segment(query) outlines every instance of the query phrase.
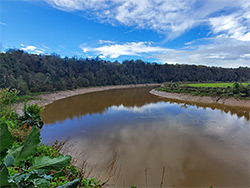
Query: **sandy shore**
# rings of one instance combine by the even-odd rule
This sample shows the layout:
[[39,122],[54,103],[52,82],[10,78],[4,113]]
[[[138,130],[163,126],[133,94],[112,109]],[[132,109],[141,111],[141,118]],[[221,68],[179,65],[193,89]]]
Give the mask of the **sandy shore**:
[[200,96],[194,96],[190,94],[172,93],[167,92],[163,91],[158,91],[154,89],[150,91],[151,94],[171,99],[175,99],[185,101],[196,102],[212,104],[210,103],[216,103],[225,105],[230,106],[237,106],[250,108],[250,100],[241,100],[233,98],[222,98],[218,97]]
[[[161,84],[136,84],[132,85],[125,85],[107,86],[98,87],[84,88],[73,90],[71,90],[61,91],[49,94],[42,94],[38,96],[39,100],[34,100],[28,101],[28,104],[36,104],[40,106],[45,106],[57,100],[58,100],[69,97],[83,94],[88,93],[101,91],[108,90],[116,89],[133,88],[137,87],[154,86],[158,86]],[[24,103],[19,103],[14,106],[14,107],[16,110],[16,112],[20,115],[22,114],[22,110]]]

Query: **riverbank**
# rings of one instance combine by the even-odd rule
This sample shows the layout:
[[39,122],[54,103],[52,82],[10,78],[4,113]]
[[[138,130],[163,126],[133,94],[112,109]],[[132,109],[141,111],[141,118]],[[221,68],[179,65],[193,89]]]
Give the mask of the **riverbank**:
[[163,91],[159,91],[154,89],[150,91],[151,94],[156,95],[162,97],[179,100],[184,101],[197,102],[209,104],[216,103],[225,105],[230,106],[237,106],[250,108],[250,100],[241,100],[233,98],[222,98],[218,97],[200,96],[195,96],[190,94],[172,93]]
[[[36,104],[40,106],[45,106],[54,102],[55,101],[69,97],[83,94],[88,93],[102,91],[115,89],[119,89],[132,88],[139,87],[154,86],[158,86],[161,84],[156,84],[141,84],[125,85],[107,86],[96,87],[84,88],[73,90],[69,90],[56,92],[48,94],[42,94],[35,97],[40,98],[37,100],[31,100],[26,103],[30,104]],[[24,104],[23,102],[21,103],[16,103],[14,107],[17,113],[20,115],[22,114],[22,109]]]

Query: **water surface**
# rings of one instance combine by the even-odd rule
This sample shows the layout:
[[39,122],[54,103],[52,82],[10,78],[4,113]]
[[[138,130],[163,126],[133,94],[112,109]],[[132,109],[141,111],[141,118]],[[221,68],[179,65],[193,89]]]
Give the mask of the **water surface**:
[[[104,180],[109,179],[114,186],[124,187],[134,185],[140,187],[161,187],[249,187],[249,152],[250,148],[249,129],[249,109],[219,105],[215,104],[207,105],[200,103],[191,103],[187,101],[169,100],[149,94],[150,87],[141,88],[119,89],[86,94],[57,101],[47,106],[44,111],[43,118],[45,125],[42,130],[42,143],[48,143],[65,138],[69,138],[66,147],[68,152],[76,159],[79,166],[87,159],[87,171],[91,172],[91,176],[100,177]],[[114,176],[108,170],[111,165],[115,161],[113,170]]]

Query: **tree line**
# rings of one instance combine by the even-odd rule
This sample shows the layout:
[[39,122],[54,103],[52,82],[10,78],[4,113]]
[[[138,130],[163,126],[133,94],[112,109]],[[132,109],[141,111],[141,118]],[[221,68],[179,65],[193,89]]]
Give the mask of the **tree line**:
[[97,86],[114,85],[131,84],[154,83],[185,81],[196,82],[235,82],[250,81],[250,68],[245,67],[233,68],[212,67],[192,65],[183,65],[161,64],[145,62],[141,60],[126,60],[121,63],[102,60],[98,57],[94,59],[72,57],[71,59],[67,57],[63,58],[56,54],[46,55],[42,55],[30,54],[18,49],[9,49],[8,51],[0,53],[0,88],[14,88],[20,91],[21,94],[27,94],[31,92],[38,92],[74,89],[82,87]]

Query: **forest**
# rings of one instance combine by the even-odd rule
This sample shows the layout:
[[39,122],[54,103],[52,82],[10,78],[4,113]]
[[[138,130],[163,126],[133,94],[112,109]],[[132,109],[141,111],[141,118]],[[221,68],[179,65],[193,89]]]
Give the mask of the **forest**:
[[172,81],[175,82],[179,81],[200,82],[241,82],[250,80],[250,68],[245,67],[233,68],[210,67],[204,66],[178,64],[174,65],[170,64],[161,64],[145,62],[141,60],[126,60],[121,63],[117,61],[113,62],[103,60],[98,57],[94,59],[72,57],[72,58],[65,57],[63,58],[56,54],[46,55],[42,55],[30,54],[18,49],[10,49],[5,52],[0,52],[0,88],[7,88],[19,90],[21,95],[39,92],[63,90],[94,86],[117,85],[130,84],[153,83],[159,83]]

